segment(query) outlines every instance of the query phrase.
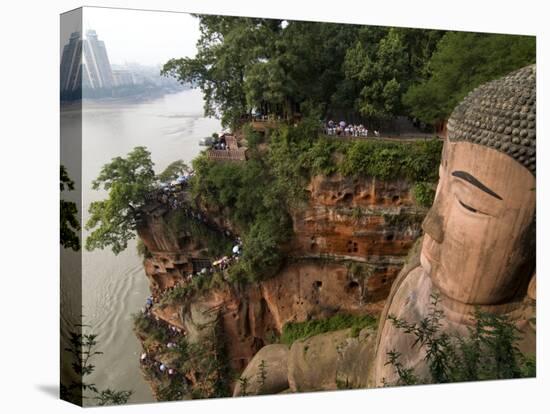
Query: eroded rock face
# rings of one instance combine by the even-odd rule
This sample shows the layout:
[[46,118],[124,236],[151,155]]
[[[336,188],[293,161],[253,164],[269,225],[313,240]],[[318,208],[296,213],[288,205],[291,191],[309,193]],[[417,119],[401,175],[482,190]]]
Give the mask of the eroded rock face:
[[288,377],[288,358],[289,350],[288,346],[281,344],[272,344],[266,346],[259,350],[247,366],[240,376],[240,380],[236,385],[234,391],[233,396],[273,394],[279,393],[289,388]]
[[301,322],[311,319],[324,319],[339,313],[353,314],[380,313],[382,302],[370,302],[366,301],[368,285],[366,279],[360,279],[350,271],[345,263],[320,262],[312,259],[303,262],[288,264],[277,276],[256,284],[249,284],[242,288],[227,285],[222,288],[212,289],[184,303],[167,306],[155,306],[153,313],[161,319],[186,331],[191,342],[200,336],[200,327],[217,322],[223,334],[229,363],[236,372],[241,372],[260,349],[269,342],[269,338],[280,334],[284,325],[289,322]]
[[[219,223],[214,220],[206,220],[204,213],[198,218],[185,216],[182,210],[169,210],[161,206],[149,214],[145,216],[137,229],[141,241],[147,250],[144,260],[144,266],[146,274],[150,282],[150,289],[153,294],[157,294],[170,288],[185,280],[189,274],[199,271],[205,267],[209,267],[212,260],[216,258],[213,252],[208,247],[208,238],[222,238],[228,243],[232,242],[223,231],[224,227],[219,227]],[[197,233],[201,233],[201,237],[197,237]]]
[[426,211],[415,204],[411,195],[411,184],[404,180],[381,181],[374,178],[355,178],[336,175],[330,177],[320,176],[314,177],[309,185],[310,201],[305,209],[294,212],[293,217],[295,237],[292,244],[295,255],[306,257],[321,257],[346,258],[367,263],[372,270],[369,280],[369,291],[372,298],[383,299],[388,294],[391,284],[404,262],[404,257],[421,232],[420,226]]
[[300,322],[312,319],[322,319],[332,316],[337,313],[355,314],[376,313],[380,311],[382,305],[378,302],[369,300],[369,279],[368,268],[353,268],[349,262],[327,261],[309,259],[289,264],[282,269],[277,276],[260,283],[262,295],[273,317],[278,333],[287,322]]
[[[420,226],[425,210],[415,205],[410,194],[411,184],[400,180],[384,182],[373,179],[360,180],[338,176],[328,177],[319,176],[313,179],[308,189],[311,195],[309,203],[305,209],[293,212],[295,236],[288,247],[289,255],[286,265],[274,276],[262,282],[238,286],[227,283],[220,287],[210,289],[180,303],[154,307],[154,315],[185,332],[190,343],[200,341],[201,326],[215,323],[224,340],[224,350],[231,369],[240,374],[248,366],[254,371],[257,352],[270,344],[271,338],[280,334],[285,323],[327,318],[339,313],[352,314],[379,314],[394,278],[402,267],[408,250],[420,233]],[[204,242],[193,238],[191,233],[182,228],[173,228],[172,212],[147,216],[138,232],[149,253],[144,262],[153,293],[159,295],[164,291],[185,282],[187,275],[201,265],[200,261],[209,258]],[[367,351],[365,347],[373,341],[370,333],[366,342],[354,338],[345,340],[346,357],[334,351],[331,355],[339,360],[329,363],[330,355],[325,360],[330,377],[319,387],[294,374],[295,384],[302,384],[303,390],[324,389],[336,389],[338,384],[360,386],[365,383],[362,363],[353,362],[353,353]],[[221,228],[230,226],[223,217],[214,216],[208,220]],[[277,379],[276,387],[283,387],[283,383]],[[233,387],[238,387],[238,381],[234,380]]]
[[290,349],[288,360],[288,380],[291,392],[299,392],[344,389],[365,387],[367,383],[367,374],[369,366],[372,362],[374,353],[373,348],[375,335],[371,329],[365,328],[357,336],[353,336],[351,329],[340,330],[314,336],[308,339],[295,341]]

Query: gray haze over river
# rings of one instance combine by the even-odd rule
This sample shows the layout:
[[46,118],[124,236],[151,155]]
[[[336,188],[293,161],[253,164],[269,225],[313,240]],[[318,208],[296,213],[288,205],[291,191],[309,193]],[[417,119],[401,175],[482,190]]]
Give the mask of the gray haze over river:
[[[83,222],[87,219],[89,202],[105,198],[105,192],[91,190],[91,183],[97,176],[102,166],[116,156],[124,156],[136,146],[146,146],[151,153],[156,173],[161,172],[170,162],[181,159],[188,163],[201,151],[197,140],[220,130],[221,126],[218,120],[203,117],[203,100],[200,90],[188,90],[146,102],[104,102],[84,101],[82,108],[82,144]],[[104,354],[95,358],[96,371],[89,379],[101,389],[109,387],[118,390],[132,389],[134,393],[129,402],[134,403],[153,401],[150,389],[143,379],[139,367],[140,345],[132,331],[132,314],[141,310],[149,293],[147,280],[133,240],[125,251],[116,256],[109,250],[89,252],[83,250],[82,298],[85,323],[91,325],[98,336],[99,348]],[[62,128],[70,129],[66,122],[78,118],[64,115]],[[62,292],[62,304],[70,299],[70,292]],[[68,321],[63,321],[62,329],[67,329]]]

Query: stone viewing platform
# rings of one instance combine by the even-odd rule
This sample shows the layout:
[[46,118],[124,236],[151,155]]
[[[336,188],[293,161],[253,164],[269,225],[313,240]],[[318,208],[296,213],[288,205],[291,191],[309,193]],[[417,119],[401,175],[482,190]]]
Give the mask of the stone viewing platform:
[[235,136],[230,134],[223,134],[220,138],[220,143],[207,150],[207,154],[209,159],[217,161],[246,161],[246,155],[247,147],[239,147]]
[[207,152],[209,160],[210,159],[218,161],[246,161],[246,148],[239,148],[235,149],[228,149],[224,150],[210,149]]

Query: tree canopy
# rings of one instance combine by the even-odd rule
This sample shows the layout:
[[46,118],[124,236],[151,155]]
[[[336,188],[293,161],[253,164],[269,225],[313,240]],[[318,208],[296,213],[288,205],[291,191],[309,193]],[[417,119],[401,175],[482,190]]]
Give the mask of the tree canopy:
[[[81,228],[78,218],[78,211],[76,203],[61,199],[60,202],[60,244],[65,248],[70,248],[75,251],[80,250],[80,243],[79,232]],[[60,167],[60,190],[61,192],[74,190],[74,181],[70,178],[66,169],[62,164]]]
[[422,77],[424,68],[436,47],[438,41],[444,33],[444,31],[396,28],[365,27],[359,31],[356,43],[346,54],[344,69],[347,77],[357,83],[359,92],[355,102],[355,109],[365,116],[372,118],[387,119],[403,113],[401,101],[403,94],[411,84]]
[[345,77],[342,67],[347,51],[355,41],[360,26],[311,22],[289,21],[220,16],[197,16],[200,20],[201,36],[197,44],[198,52],[195,58],[171,59],[163,68],[163,74],[173,76],[183,82],[190,82],[200,87],[205,97],[205,115],[220,115],[223,125],[236,126],[244,114],[250,114],[253,109],[266,113],[287,117],[307,107],[318,109],[323,113],[337,107],[346,107],[350,100],[342,92],[354,87]]
[[536,42],[535,37],[479,33],[457,32],[447,32],[438,43],[436,50],[426,66],[427,78],[411,86],[402,99],[412,115],[429,124],[433,124],[447,118],[458,103],[474,88],[485,82],[502,76],[514,70],[535,62],[536,58]]
[[156,179],[149,151],[144,147],[136,147],[125,158],[119,157],[113,158],[111,162],[103,166],[99,175],[93,182],[93,190],[103,189],[108,192],[108,198],[101,201],[95,201],[90,204],[89,210],[90,216],[86,224],[86,230],[92,230],[86,240],[86,250],[93,250],[97,248],[103,249],[109,245],[116,255],[125,249],[129,240],[135,238],[136,220],[137,210],[144,204],[146,194],[152,190]]
[[175,179],[184,173],[189,172],[189,168],[187,164],[182,160],[176,160],[168,165],[163,172],[158,175],[158,179],[162,182],[167,182]]
[[535,38],[526,36],[455,32],[422,29],[363,26],[335,23],[292,21],[252,18],[198,15],[201,33],[197,46],[198,52],[194,58],[174,58],[164,65],[163,74],[173,76],[181,82],[189,82],[199,87],[205,95],[205,114],[219,116],[225,126],[235,127],[255,109],[263,113],[287,117],[297,112],[307,115],[314,112],[323,117],[360,117],[370,120],[387,120],[399,115],[415,117],[431,125],[446,118],[452,109],[467,92],[481,83],[533,62],[535,58]]

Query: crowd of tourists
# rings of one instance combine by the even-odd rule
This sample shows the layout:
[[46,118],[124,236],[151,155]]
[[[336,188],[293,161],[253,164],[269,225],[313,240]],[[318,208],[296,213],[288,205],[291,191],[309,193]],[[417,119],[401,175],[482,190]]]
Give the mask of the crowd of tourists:
[[218,232],[223,231],[229,238],[232,234],[227,230],[222,230],[215,224],[209,221],[204,213],[192,208],[189,204],[186,194],[187,181],[183,182],[180,181],[176,184],[173,182],[169,184],[162,184],[159,188],[148,194],[146,198],[148,202],[156,201],[171,210],[179,209],[188,219],[193,220],[204,225],[210,229]]
[[190,273],[173,286],[164,289],[163,294],[168,294],[173,290],[181,286],[184,286],[189,283],[195,278],[201,276],[210,276],[218,272],[223,272],[229,268],[233,264],[239,260],[243,250],[242,246],[242,242],[239,236],[235,242],[230,255],[226,255],[216,260],[212,261],[210,265],[196,271]]
[[140,357],[140,364],[145,367],[149,368],[149,370],[153,371],[159,377],[163,375],[173,376],[178,374],[177,370],[168,366],[162,362],[155,359],[154,356],[149,355],[147,352],[143,352]]
[[152,191],[146,195],[146,201],[151,202],[156,201],[172,209],[178,208],[184,205],[185,201],[185,190],[188,186],[190,180],[194,173],[190,173],[181,175],[169,182],[160,183],[159,187]]
[[212,262],[212,266],[210,270],[213,272],[216,271],[223,271],[229,268],[234,262],[238,261],[242,253],[242,240],[238,236],[232,249],[231,255],[227,256],[227,255],[220,258]]
[[211,149],[222,150],[230,149],[229,148],[228,144],[224,135],[219,136],[221,137],[214,138],[214,139],[211,144]]
[[233,263],[237,262],[242,254],[242,241],[239,236],[235,242],[230,255],[226,255],[212,262],[212,264],[210,267],[201,269],[199,273],[203,275],[212,274],[218,271],[223,271],[229,268]]
[[176,337],[183,333],[185,336],[185,333],[182,329],[167,322],[161,319],[157,316],[152,313],[153,306],[158,299],[151,295],[146,298],[145,306],[142,310],[144,317],[148,319],[157,329],[162,329],[166,331],[169,337]]
[[[153,296],[149,296],[146,300],[145,307],[143,311],[145,317],[154,325],[156,329],[160,329],[165,330],[169,341],[162,346],[167,349],[173,349],[177,347],[177,343],[175,342],[181,335],[186,336],[186,332],[180,328],[170,324],[155,315],[151,312],[154,301]],[[140,363],[145,366],[153,370],[158,374],[166,374],[171,376],[177,374],[176,370],[157,360],[152,356],[146,352],[143,352],[140,357]]]
[[[368,128],[362,124],[347,124],[345,121],[335,122],[333,120],[329,120],[325,125],[325,134],[331,136],[343,136],[364,137],[368,137],[370,132]],[[375,130],[371,132],[371,136],[379,137],[380,135],[379,130]]]

